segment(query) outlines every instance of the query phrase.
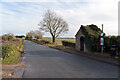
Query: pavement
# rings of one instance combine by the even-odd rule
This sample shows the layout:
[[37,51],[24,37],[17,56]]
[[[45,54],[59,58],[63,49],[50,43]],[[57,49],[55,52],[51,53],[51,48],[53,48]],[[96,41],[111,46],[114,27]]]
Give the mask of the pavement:
[[67,52],[62,51],[47,47],[47,46],[40,45],[30,41],[26,41],[25,46],[25,50],[24,48],[25,54],[25,56],[23,58],[23,63],[28,65],[27,69],[26,67],[24,73],[23,78],[118,78],[118,66],[113,66],[115,65],[108,64],[95,60],[85,57],[72,54],[70,54]]
[[24,72],[24,68],[26,68],[26,65],[24,65],[20,62],[16,64],[2,65],[2,78],[22,78]]

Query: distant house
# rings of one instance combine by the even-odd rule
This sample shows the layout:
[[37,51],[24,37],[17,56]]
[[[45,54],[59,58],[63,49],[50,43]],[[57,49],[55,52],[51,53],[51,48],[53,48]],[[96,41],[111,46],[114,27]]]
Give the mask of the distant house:
[[[99,29],[101,28],[99,28],[95,25],[91,24],[93,25],[89,25],[85,26],[81,25],[80,29],[78,31],[75,36],[76,38],[76,50],[81,51],[82,51],[86,52],[91,51],[93,43],[94,43],[94,39],[97,39],[93,36],[99,36],[100,35],[102,31]],[[99,45],[98,44],[98,46],[99,46]],[[97,47],[97,46],[96,45],[96,47]]]

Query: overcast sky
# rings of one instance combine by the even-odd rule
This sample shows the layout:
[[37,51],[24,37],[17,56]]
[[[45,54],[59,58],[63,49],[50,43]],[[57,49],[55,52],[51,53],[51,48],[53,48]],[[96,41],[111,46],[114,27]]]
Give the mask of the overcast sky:
[[[59,0],[37,0],[2,0],[2,3],[1,1],[0,6],[2,6],[0,9],[0,16],[2,16],[2,23],[0,20],[0,23],[2,27],[2,34],[8,33],[12,33],[16,35],[19,35],[24,34],[24,35],[31,30],[36,30],[39,28],[38,23],[42,20],[43,14],[44,16],[45,11],[49,9],[53,11],[59,16],[63,18],[67,22],[69,26],[69,30],[67,34],[61,34],[60,37],[74,37],[76,33],[79,29],[81,25],[87,25],[94,24],[101,28],[101,25],[104,24],[104,32],[108,35],[117,35],[118,33],[118,1],[120,0],[65,0],[67,1]],[[49,33],[45,33],[44,36],[46,37],[50,37]]]

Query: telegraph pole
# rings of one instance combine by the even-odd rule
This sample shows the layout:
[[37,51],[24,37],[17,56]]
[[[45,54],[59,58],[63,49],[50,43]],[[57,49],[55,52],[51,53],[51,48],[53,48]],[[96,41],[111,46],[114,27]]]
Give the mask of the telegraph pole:
[[102,25],[102,34],[103,32],[103,23]]

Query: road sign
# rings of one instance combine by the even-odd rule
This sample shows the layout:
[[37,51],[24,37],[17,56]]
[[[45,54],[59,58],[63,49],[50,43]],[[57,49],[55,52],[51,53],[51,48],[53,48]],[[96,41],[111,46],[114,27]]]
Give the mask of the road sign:
[[101,33],[101,36],[103,36],[103,33]]
[[100,42],[104,42],[104,38],[102,36],[100,39]]
[[100,42],[100,45],[103,46],[104,44],[104,42]]
[[104,46],[104,37],[100,37],[100,45],[103,46]]

